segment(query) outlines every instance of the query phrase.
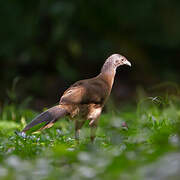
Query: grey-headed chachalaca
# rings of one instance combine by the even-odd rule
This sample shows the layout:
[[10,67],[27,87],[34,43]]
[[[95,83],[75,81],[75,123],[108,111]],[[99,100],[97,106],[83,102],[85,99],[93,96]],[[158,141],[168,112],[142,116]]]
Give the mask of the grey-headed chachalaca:
[[40,114],[34,119],[24,128],[22,132],[25,132],[36,125],[44,122],[46,124],[38,130],[42,130],[51,127],[58,119],[67,116],[75,120],[75,138],[79,140],[79,135],[81,127],[82,127],[86,120],[90,120],[89,125],[91,129],[91,140],[94,140],[99,118],[106,101],[110,94],[116,72],[116,67],[123,65],[127,65],[131,66],[131,63],[123,56],[118,54],[114,54],[108,57],[103,66],[101,70],[100,74],[93,78],[78,81],[72,85],[65,91],[60,100],[59,105],[57,105]]

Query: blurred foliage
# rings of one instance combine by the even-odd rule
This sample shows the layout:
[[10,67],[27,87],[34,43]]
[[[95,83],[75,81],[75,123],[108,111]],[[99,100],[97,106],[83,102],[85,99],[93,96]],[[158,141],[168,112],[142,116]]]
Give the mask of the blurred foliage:
[[[128,104],[119,111],[109,111],[101,116],[96,140],[94,144],[90,144],[88,123],[82,128],[80,136],[80,142],[78,145],[74,138],[74,129],[73,122],[68,122],[64,119],[56,123],[54,127],[35,134],[27,135],[15,135],[13,130],[21,130],[25,122],[31,121],[24,114],[31,110],[24,109],[21,115],[17,108],[14,111],[15,116],[19,116],[24,120],[18,121],[2,116],[0,118],[0,179],[49,179],[61,179],[65,180],[84,179],[106,180],[113,179],[152,179],[163,179],[167,180],[174,179],[178,179],[179,175],[180,159],[179,160],[180,146],[180,97],[155,97],[151,98],[147,97],[139,101],[136,106]],[[8,114],[11,107],[7,106],[2,109],[2,114]],[[127,127],[122,126],[126,121]],[[32,111],[33,117],[35,114]]]
[[111,1],[106,0],[102,1],[97,1],[91,0],[85,1],[79,0],[75,1],[71,0],[65,0],[57,1],[46,0],[40,1],[7,0],[0,2],[0,20],[1,24],[0,33],[0,80],[1,86],[0,99],[4,101],[6,93],[6,87],[10,87],[13,80],[17,77],[21,77],[19,90],[21,96],[21,100],[30,95],[36,96],[36,102],[33,104],[38,107],[46,101],[51,103],[58,99],[57,94],[61,94],[72,82],[79,79],[91,77],[98,73],[105,58],[111,54],[116,52],[124,54],[133,64],[131,72],[124,69],[119,72],[117,78],[122,77],[120,86],[123,92],[116,92],[116,97],[133,96],[134,84],[140,84],[144,86],[163,81],[173,81],[178,82],[180,52],[179,54],[180,36],[180,2],[176,0],[172,1],[167,0],[135,1],[121,1],[117,0]]

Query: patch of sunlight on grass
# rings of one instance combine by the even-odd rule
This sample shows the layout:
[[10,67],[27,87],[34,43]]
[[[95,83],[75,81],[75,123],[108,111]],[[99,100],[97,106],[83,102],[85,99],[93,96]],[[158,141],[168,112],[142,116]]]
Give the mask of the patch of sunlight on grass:
[[21,125],[18,123],[11,121],[2,121],[1,119],[0,124],[0,132],[4,134],[4,135],[8,135],[13,133],[14,130],[19,129]]

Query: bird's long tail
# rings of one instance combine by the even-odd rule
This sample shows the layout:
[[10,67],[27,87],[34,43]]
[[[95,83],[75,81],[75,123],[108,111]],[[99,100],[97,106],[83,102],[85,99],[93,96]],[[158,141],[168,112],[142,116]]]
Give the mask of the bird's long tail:
[[22,131],[23,132],[25,132],[29,130],[35,126],[40,124],[42,123],[45,125],[38,130],[40,130],[47,129],[45,128],[50,128],[58,119],[63,117],[67,115],[68,113],[68,111],[60,106],[61,105],[56,105],[58,106],[55,106],[51,108],[40,114],[31,121]]

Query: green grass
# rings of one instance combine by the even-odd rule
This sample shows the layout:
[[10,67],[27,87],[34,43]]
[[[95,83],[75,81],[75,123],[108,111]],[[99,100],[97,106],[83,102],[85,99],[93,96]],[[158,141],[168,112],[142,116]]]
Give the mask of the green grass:
[[[81,132],[81,136],[79,145],[74,139],[74,124],[65,119],[59,122],[52,128],[39,133],[29,135],[25,138],[14,134],[14,130],[21,130],[37,113],[30,110],[13,104],[9,105],[5,105],[1,111],[0,118],[0,179],[4,180],[13,179],[64,179],[62,180],[101,179],[105,180],[114,179],[155,179],[161,178],[164,179],[178,179],[179,169],[176,168],[180,163],[179,159],[180,149],[180,99],[176,97],[163,98],[158,97],[154,98],[145,98],[141,100],[135,105],[127,105],[115,110],[103,113],[101,117],[95,143],[91,144],[89,138],[89,133],[88,122]],[[126,122],[128,129],[122,126],[122,122]],[[177,161],[174,166],[173,161]]]

